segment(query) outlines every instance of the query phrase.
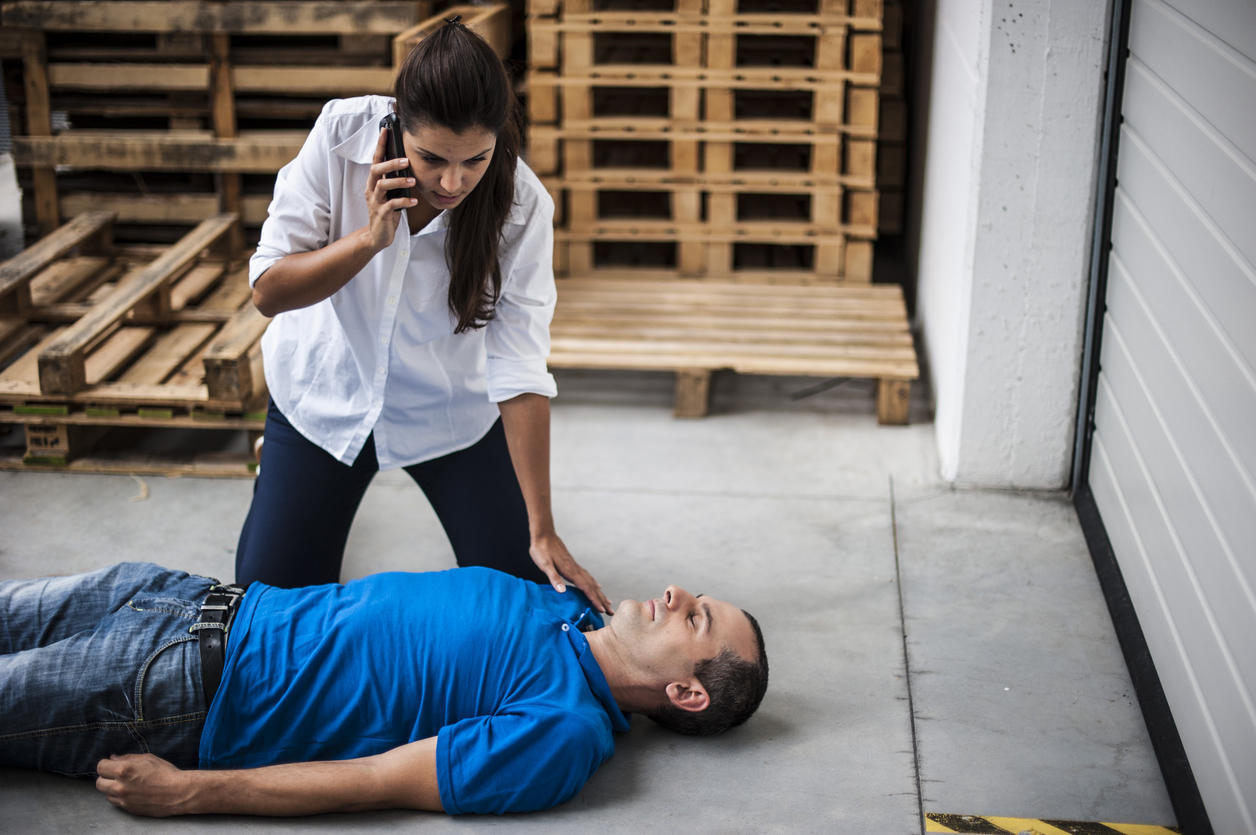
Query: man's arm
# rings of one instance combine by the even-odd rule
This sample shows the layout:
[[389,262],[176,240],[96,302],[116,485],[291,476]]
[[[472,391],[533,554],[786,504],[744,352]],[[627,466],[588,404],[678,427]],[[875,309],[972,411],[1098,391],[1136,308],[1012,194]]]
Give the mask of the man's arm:
[[99,762],[97,788],[116,806],[134,814],[159,817],[188,814],[217,814],[291,816],[397,808],[442,811],[436,773],[437,737],[429,737],[374,756],[350,760],[288,764],[238,770],[182,770],[151,754],[115,756]]

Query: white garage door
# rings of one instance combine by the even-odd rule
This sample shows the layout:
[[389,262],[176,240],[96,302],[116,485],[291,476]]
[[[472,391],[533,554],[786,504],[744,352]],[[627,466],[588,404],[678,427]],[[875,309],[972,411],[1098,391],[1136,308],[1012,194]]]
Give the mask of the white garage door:
[[1256,832],[1256,250],[1256,0],[1132,0],[1106,294],[1088,480],[1213,826],[1218,833]]

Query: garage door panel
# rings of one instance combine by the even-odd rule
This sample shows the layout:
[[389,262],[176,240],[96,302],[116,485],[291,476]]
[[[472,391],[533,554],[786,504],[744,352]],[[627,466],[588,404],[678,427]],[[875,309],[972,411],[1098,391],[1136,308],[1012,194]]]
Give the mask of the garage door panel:
[[[1175,94],[1137,57],[1131,56],[1126,69],[1126,78],[1122,153],[1125,149],[1124,136],[1131,133],[1171,170],[1175,179],[1249,263],[1256,263],[1256,237],[1250,231],[1256,227],[1256,201],[1251,200],[1256,183],[1256,168],[1249,159]],[[1125,183],[1118,171],[1118,185]]]
[[1217,0],[1174,0],[1171,7],[1199,28],[1208,32],[1246,58],[1256,61],[1256,4],[1243,0],[1230,0],[1224,3]]
[[[1123,131],[1117,177],[1120,183],[1114,199],[1115,206],[1134,205],[1156,239],[1181,269],[1194,291],[1223,330],[1227,341],[1234,345],[1247,369],[1256,368],[1256,328],[1252,327],[1253,312],[1256,308],[1256,270],[1180,186],[1164,163],[1152,155],[1149,148],[1135,135]],[[1114,250],[1123,251],[1128,245],[1114,230],[1112,241]]]
[[[1112,250],[1113,270],[1118,272],[1123,285],[1137,277],[1136,287],[1159,331],[1172,335],[1171,349],[1175,359],[1181,366],[1181,375],[1189,384],[1236,462],[1246,484],[1241,505],[1243,515],[1249,515],[1256,478],[1256,432],[1251,431],[1256,410],[1256,377],[1182,272],[1183,268],[1170,257],[1141,213],[1122,195],[1118,195],[1113,210],[1113,235],[1122,242],[1121,250]],[[1256,342],[1256,329],[1249,327],[1246,342]],[[1224,402],[1228,407],[1219,410],[1208,405]],[[1251,316],[1235,316],[1251,322]]]
[[[1115,398],[1152,482],[1166,518],[1160,519],[1160,506],[1142,508],[1157,515],[1154,522],[1171,528],[1180,547],[1191,557],[1191,573],[1209,603],[1209,619],[1220,625],[1221,633],[1197,636],[1203,644],[1224,639],[1235,664],[1235,674],[1249,692],[1256,692],[1256,654],[1249,651],[1250,635],[1256,635],[1256,604],[1253,600],[1253,568],[1242,560],[1246,542],[1256,541],[1251,519],[1228,519],[1230,510],[1244,511],[1244,502],[1226,500],[1218,494],[1228,485],[1243,496],[1248,491],[1215,440],[1215,435],[1205,429],[1196,430],[1194,422],[1203,420],[1194,398],[1171,368],[1167,355],[1144,336],[1151,330],[1141,322],[1108,322],[1101,360],[1109,373],[1101,388]],[[1256,728],[1256,707],[1251,708],[1249,717]],[[1135,368],[1135,356],[1142,369]],[[1222,498],[1224,507],[1215,503]]]
[[1109,408],[1102,426],[1096,426],[1090,475],[1090,485],[1113,550],[1121,555],[1122,575],[1148,645],[1168,649],[1155,659],[1157,672],[1204,801],[1216,832],[1251,831],[1253,809],[1234,801],[1242,796],[1242,785],[1230,761],[1217,755],[1225,747],[1214,715],[1205,702],[1204,691],[1213,688],[1202,660],[1187,652],[1178,631],[1174,596],[1168,597],[1152,567],[1157,555],[1148,554],[1144,545],[1158,533],[1141,525],[1146,513],[1141,504],[1156,507],[1145,484],[1131,483],[1129,447],[1120,448],[1126,434],[1122,427],[1109,425],[1115,413]]
[[1180,103],[1185,103],[1250,161],[1256,159],[1256,123],[1251,118],[1251,107],[1234,106],[1239,102],[1256,103],[1256,73],[1250,72],[1250,61],[1216,35],[1194,24],[1190,19],[1159,0],[1135,0],[1129,39],[1130,51],[1139,56],[1154,56],[1154,72]]

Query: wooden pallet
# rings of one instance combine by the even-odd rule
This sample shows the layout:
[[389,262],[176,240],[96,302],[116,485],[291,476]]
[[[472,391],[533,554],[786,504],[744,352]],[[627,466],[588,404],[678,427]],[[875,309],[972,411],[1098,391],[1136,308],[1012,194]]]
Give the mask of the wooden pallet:
[[901,291],[896,285],[844,286],[798,286],[687,280],[614,279],[603,277],[560,280],[558,305],[552,326],[551,367],[562,368],[665,370],[677,372],[675,414],[684,418],[706,415],[711,371],[729,368],[740,373],[872,378],[878,380],[878,421],[883,424],[906,424],[911,383],[920,376]]
[[243,254],[230,254],[225,244],[238,220],[230,213],[207,219],[170,247],[114,247],[110,239],[113,216],[101,212],[81,215],[0,266],[0,402],[26,404],[51,402],[108,407],[129,406],[166,407],[174,405],[212,410],[239,409],[256,399],[262,388],[257,342],[267,322],[252,306]]
[[248,430],[261,431],[266,395],[259,341],[268,321],[253,308],[243,254],[230,255],[228,242],[238,219],[228,213],[208,218],[172,246],[117,246],[111,238],[113,215],[87,212],[0,265],[0,423],[23,425],[27,447],[19,459],[33,465],[65,465],[88,452],[110,428]]
[[[870,282],[879,211],[876,192],[877,90],[881,69],[880,3],[839,0],[770,7],[736,0],[677,0],[664,10],[636,8],[633,3],[546,2],[529,4],[529,163],[546,183],[557,204],[555,271],[581,277],[595,270],[640,270],[719,279],[763,275],[799,281]],[[775,219],[752,207],[791,201],[806,204],[801,216]],[[653,200],[653,213],[639,210]]]
[[[282,2],[99,2],[18,0],[0,6],[0,20],[21,38],[0,40],[5,57],[21,59],[24,88],[24,130],[14,137],[15,160],[30,171],[34,215],[43,234],[80,211],[114,211],[122,224],[191,224],[216,211],[230,211],[252,227],[263,221],[276,170],[295,156],[322,104],[329,98],[391,91],[397,65],[414,44],[453,13],[487,38],[504,55],[511,49],[508,4],[454,6],[432,18],[433,3],[375,0],[347,3],[306,0]],[[200,175],[191,189],[149,188],[145,176],[171,177],[176,172]],[[53,133],[52,111],[67,113],[71,128]],[[133,187],[119,190],[116,178],[103,172],[131,172]],[[99,172],[100,186],[84,184],[83,172]],[[78,179],[73,190],[58,189],[58,180]]]

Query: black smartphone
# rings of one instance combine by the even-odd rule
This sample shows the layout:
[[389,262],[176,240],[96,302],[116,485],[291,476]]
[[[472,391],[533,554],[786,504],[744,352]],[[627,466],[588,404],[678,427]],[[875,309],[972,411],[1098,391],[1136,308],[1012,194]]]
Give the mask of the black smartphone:
[[[379,128],[387,130],[386,145],[386,159],[405,158],[405,154],[401,128],[396,113],[390,112],[379,121]],[[407,178],[414,177],[408,165],[404,168],[384,176],[388,178],[395,178],[400,177]],[[390,189],[391,198],[404,197],[408,198],[412,196],[410,188]]]

